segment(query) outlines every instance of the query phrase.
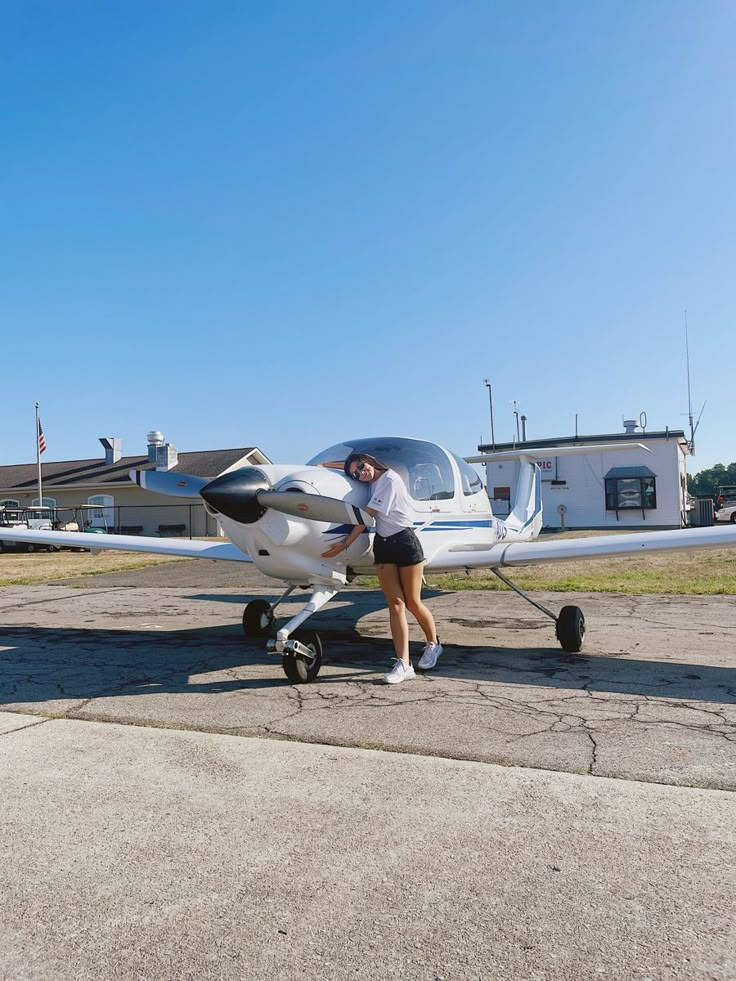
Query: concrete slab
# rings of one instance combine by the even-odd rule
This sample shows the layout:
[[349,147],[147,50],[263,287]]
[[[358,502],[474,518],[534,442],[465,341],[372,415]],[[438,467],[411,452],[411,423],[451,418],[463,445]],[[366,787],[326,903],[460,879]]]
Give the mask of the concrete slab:
[[0,736],[0,894],[0,976],[7,981],[140,981],[276,979],[449,979],[583,981],[592,978],[731,981],[736,975],[734,923],[734,796],[728,793],[577,776],[436,758],[71,720],[50,720]]
[[0,735],[31,726],[40,724],[45,720],[38,718],[31,716],[7,712],[0,712]]
[[[556,644],[552,623],[510,592],[428,593],[446,650],[437,671],[394,689],[379,683],[392,652],[386,612],[379,592],[351,587],[310,622],[326,644],[326,663],[314,684],[298,687],[287,685],[278,660],[265,654],[263,641],[245,640],[239,624],[244,600],[257,595],[275,596],[273,585],[254,571],[192,562],[99,577],[80,584],[5,589],[0,592],[0,709],[375,748],[648,781],[728,789],[736,788],[736,604],[729,597],[649,596],[540,596],[554,608],[571,601],[585,608],[590,632],[582,655],[566,655]],[[290,617],[304,600],[304,595],[286,602],[278,613]]]

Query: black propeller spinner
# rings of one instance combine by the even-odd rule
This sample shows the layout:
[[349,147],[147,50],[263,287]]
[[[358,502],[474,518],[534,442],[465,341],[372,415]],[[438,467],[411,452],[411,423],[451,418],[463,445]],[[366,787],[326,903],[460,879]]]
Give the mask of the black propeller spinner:
[[243,524],[255,523],[268,509],[258,503],[258,493],[270,489],[271,483],[263,472],[255,467],[245,467],[224,474],[207,483],[200,491],[200,495],[211,508],[220,513]]

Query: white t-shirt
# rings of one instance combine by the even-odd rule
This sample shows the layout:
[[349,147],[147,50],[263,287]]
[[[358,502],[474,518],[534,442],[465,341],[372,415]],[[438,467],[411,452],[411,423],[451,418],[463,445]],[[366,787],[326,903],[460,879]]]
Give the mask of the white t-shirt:
[[402,480],[396,472],[389,469],[378,478],[372,485],[372,495],[366,507],[376,511],[376,529],[378,534],[383,537],[387,537],[413,526],[414,516],[407,490]]

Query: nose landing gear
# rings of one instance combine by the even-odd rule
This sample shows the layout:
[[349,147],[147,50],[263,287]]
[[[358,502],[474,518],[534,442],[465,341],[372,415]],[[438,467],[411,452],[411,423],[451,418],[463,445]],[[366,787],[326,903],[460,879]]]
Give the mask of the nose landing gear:
[[[299,639],[290,640],[285,642],[282,660],[282,666],[288,680],[293,684],[303,684],[314,680],[319,672],[322,661],[322,645],[319,635],[315,632],[307,632]],[[288,652],[286,647],[293,645]]]
[[[312,595],[306,605],[277,632],[276,639],[267,640],[267,650],[271,653],[282,655],[282,666],[288,680],[293,684],[307,683],[315,679],[321,667],[323,649],[319,634],[307,631],[292,638],[291,634],[314,613],[320,609],[339,591],[335,588],[314,584]],[[275,609],[296,587],[291,585],[274,605],[263,599],[254,599],[246,605],[243,615],[243,629],[246,637],[263,637],[269,634],[273,626]]]

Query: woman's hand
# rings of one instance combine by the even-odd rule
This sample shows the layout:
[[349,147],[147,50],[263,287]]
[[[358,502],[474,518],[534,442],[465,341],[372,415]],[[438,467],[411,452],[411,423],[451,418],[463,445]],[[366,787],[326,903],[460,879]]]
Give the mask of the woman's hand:
[[326,551],[322,553],[322,557],[326,558],[330,558],[335,557],[344,551],[346,551],[346,547],[344,542],[339,542],[332,546]]

